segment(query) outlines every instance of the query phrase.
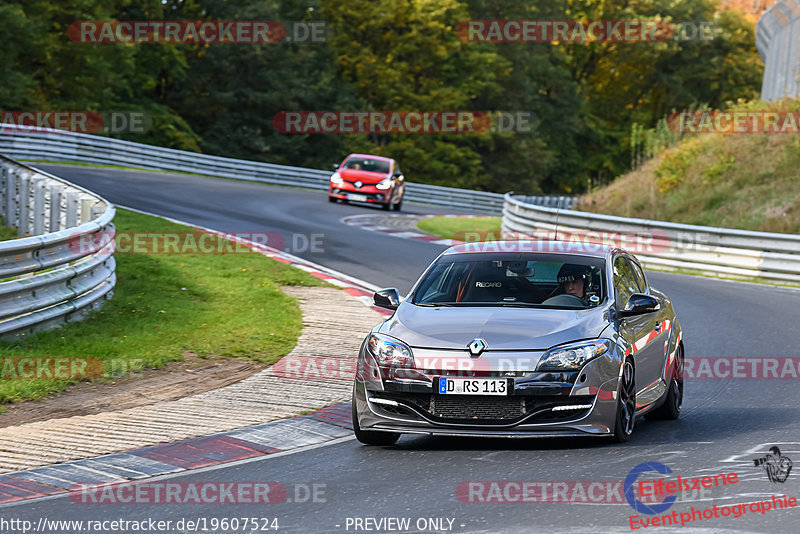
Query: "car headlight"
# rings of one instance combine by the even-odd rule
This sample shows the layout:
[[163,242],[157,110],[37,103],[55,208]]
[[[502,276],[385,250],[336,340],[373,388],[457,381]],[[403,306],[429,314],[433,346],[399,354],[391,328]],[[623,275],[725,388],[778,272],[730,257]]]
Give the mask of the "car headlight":
[[411,349],[404,343],[394,338],[380,334],[370,334],[368,341],[368,347],[369,351],[376,359],[380,365],[405,366],[413,365],[413,355]]
[[381,190],[385,190],[389,189],[392,185],[391,179],[387,178],[375,185],[376,188]]
[[541,359],[537,367],[537,371],[565,371],[578,370],[589,361],[605,353],[610,350],[610,340],[594,340],[589,341],[553,347],[546,352]]
[[335,185],[342,185],[343,181],[338,172],[334,172],[329,180]]

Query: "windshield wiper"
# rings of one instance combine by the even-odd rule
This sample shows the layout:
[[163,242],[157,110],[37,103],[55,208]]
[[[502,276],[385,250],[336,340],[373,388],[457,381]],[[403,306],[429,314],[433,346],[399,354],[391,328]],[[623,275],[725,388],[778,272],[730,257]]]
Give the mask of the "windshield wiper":
[[423,307],[452,307],[456,306],[454,304],[446,303],[414,303],[415,305]]

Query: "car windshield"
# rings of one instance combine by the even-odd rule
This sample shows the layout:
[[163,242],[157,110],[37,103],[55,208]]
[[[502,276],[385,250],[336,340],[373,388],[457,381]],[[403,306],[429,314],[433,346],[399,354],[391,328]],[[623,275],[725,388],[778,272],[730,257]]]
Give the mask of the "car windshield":
[[390,162],[386,160],[381,160],[355,157],[347,160],[343,167],[346,169],[359,170],[387,174],[390,169]]
[[533,254],[509,254],[490,257],[483,255],[464,254],[453,256],[444,256],[426,273],[414,292],[411,303],[422,306],[481,306],[496,307],[507,306],[570,309],[581,309],[595,307],[605,300],[607,292],[603,259],[580,256]]

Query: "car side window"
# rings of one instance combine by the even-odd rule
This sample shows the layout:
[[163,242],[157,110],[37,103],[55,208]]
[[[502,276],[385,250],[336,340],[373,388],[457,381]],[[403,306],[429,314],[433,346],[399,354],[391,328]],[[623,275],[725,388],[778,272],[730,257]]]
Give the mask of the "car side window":
[[616,296],[616,305],[618,309],[623,309],[632,294],[640,292],[638,282],[629,262],[622,256],[618,256],[614,261],[613,267],[615,292]]
[[452,265],[445,266],[441,265],[437,265],[433,273],[428,279],[427,285],[421,288],[423,290],[418,301],[424,301],[432,298],[441,292],[442,287],[451,269]]
[[454,293],[455,289],[458,284],[453,283],[453,279],[459,280],[465,278],[468,267],[468,263],[438,264],[430,275],[424,285],[420,287],[414,300],[415,303],[442,300],[455,300],[456,295],[448,295],[448,293]]
[[637,281],[639,288],[638,292],[642,293],[646,293],[648,288],[645,276],[642,269],[638,263],[629,259],[632,271]]

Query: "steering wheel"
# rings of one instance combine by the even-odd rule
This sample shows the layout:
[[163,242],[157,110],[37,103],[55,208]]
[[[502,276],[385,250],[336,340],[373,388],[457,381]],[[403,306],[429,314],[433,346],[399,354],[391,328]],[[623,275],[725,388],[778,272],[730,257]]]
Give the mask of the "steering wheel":
[[578,306],[587,306],[586,302],[582,299],[574,295],[566,294],[562,294],[549,298],[542,303],[543,305]]

